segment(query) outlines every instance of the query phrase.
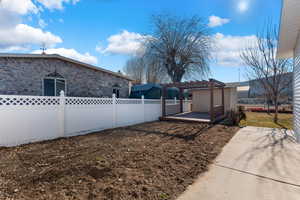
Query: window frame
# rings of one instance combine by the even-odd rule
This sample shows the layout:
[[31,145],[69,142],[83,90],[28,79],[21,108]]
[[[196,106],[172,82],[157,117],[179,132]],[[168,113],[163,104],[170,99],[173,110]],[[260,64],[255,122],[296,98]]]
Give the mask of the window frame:
[[[112,90],[113,90],[112,93],[116,95],[116,98],[120,98],[120,87],[113,87]],[[116,93],[113,92],[116,91]]]
[[64,81],[65,85],[65,88],[64,93],[66,97],[67,95],[66,96],[67,92],[67,83],[66,79],[57,77],[44,77],[42,80],[42,93],[44,97],[45,95],[45,91],[44,80],[49,79],[54,80],[54,93],[55,95],[54,96],[56,97],[61,95],[59,94],[60,95],[56,95],[57,85],[57,80],[59,80]]

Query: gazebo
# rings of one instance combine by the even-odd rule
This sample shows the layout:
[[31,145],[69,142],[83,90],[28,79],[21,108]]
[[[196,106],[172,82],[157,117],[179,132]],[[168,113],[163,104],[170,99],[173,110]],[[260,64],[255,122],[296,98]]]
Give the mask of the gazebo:
[[[161,86],[163,87],[162,94],[162,115],[161,120],[169,120],[190,121],[203,122],[210,123],[214,123],[224,118],[225,117],[224,94],[225,83],[218,81],[214,79],[209,79],[209,81],[204,80],[202,81],[180,82],[164,84]],[[209,92],[205,94],[205,99],[209,99],[209,112],[193,112],[193,110],[190,112],[183,112],[183,93],[185,89],[191,90],[195,89],[208,90]],[[170,87],[174,87],[178,88],[180,92],[179,97],[179,106],[178,113],[174,114],[169,114],[166,102],[166,90]],[[214,101],[216,91],[221,91],[221,105],[215,105],[215,99]],[[196,102],[192,102],[193,105]]]

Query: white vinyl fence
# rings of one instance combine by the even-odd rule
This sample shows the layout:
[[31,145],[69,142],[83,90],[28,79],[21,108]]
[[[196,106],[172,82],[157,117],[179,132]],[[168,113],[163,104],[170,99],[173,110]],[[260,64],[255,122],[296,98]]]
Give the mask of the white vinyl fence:
[[[62,137],[66,137],[80,135],[96,131],[141,123],[158,120],[161,115],[161,100],[137,99],[118,99],[113,96],[112,98],[95,98],[65,97],[63,94],[59,97],[23,96],[0,95],[0,146],[12,146]],[[189,102],[185,100],[184,110],[187,111]]]

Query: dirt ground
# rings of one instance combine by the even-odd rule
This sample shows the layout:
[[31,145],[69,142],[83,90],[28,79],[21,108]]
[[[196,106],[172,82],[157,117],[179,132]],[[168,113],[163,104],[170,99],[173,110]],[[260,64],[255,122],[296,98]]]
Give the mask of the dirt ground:
[[222,125],[211,126],[195,123],[165,122],[153,122],[134,126],[102,131],[97,133],[69,138],[26,145],[20,147],[0,149],[0,199],[19,199],[30,200],[35,199],[54,200],[96,199],[131,200],[135,199],[152,200],[161,200],[174,199],[186,189],[200,173],[206,171],[208,166],[220,152],[222,148],[232,137],[238,129],[237,127],[229,127]]

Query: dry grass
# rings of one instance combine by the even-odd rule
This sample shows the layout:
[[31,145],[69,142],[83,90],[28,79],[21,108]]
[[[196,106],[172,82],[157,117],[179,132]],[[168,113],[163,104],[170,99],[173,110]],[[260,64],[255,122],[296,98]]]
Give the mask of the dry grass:
[[292,129],[293,125],[293,115],[291,114],[283,114],[281,113],[277,116],[279,117],[278,122],[279,123],[274,123],[273,118],[274,118],[274,114],[261,113],[255,112],[248,112],[246,113],[247,117],[247,120],[242,120],[240,124],[242,126],[251,126],[264,127],[277,128]]

